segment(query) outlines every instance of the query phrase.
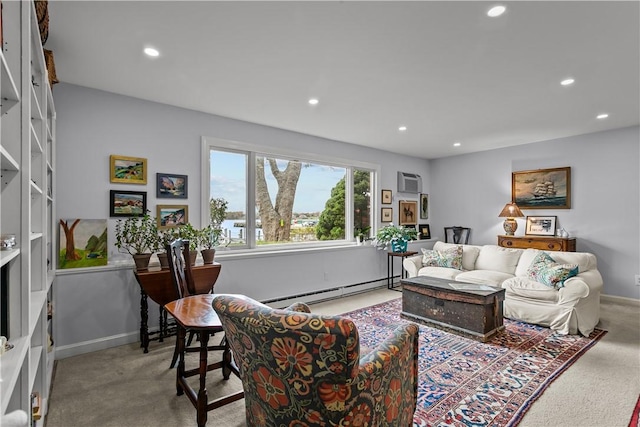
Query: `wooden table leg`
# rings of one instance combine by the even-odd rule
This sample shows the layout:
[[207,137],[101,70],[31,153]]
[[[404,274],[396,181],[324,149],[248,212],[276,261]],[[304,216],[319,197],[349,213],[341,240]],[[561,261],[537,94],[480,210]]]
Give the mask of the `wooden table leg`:
[[177,369],[176,374],[176,387],[178,396],[184,394],[184,390],[180,382],[181,378],[184,378],[185,368],[185,342],[186,330],[181,326],[177,324],[177,341],[176,343],[179,360]]
[[141,318],[140,334],[141,346],[144,350],[144,353],[148,353],[149,340],[148,327],[148,307],[147,294],[141,290],[141,298],[140,302]]
[[206,386],[206,376],[208,368],[208,363],[207,359],[208,355],[208,349],[209,331],[199,331],[200,349],[199,382],[199,389],[197,399],[197,421],[198,427],[202,427],[206,426],[207,416],[208,396]]

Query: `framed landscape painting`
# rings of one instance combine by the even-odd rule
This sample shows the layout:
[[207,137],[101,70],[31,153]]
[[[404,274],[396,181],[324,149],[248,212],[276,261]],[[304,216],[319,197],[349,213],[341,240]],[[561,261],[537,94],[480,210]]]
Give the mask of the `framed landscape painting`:
[[60,233],[58,268],[63,269],[103,266],[107,265],[108,259],[107,230],[107,219],[74,219],[59,219]]
[[131,217],[144,215],[147,209],[147,194],[146,192],[110,190],[110,217]]
[[158,228],[164,229],[165,228],[175,227],[188,224],[188,205],[157,205],[157,222]]
[[162,173],[156,173],[156,187],[157,189],[156,198],[169,198],[186,199],[188,195],[187,189],[188,189],[188,175],[182,175]]
[[112,183],[143,184],[147,184],[147,159],[143,158],[130,157],[115,155],[110,155],[110,179]]
[[571,167],[564,167],[560,168],[555,168],[512,172],[512,201],[521,209],[569,209],[571,206]]

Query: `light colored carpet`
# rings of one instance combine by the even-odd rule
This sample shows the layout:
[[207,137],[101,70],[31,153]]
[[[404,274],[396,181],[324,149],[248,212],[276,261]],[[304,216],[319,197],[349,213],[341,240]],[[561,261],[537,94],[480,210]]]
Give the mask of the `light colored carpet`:
[[[143,354],[138,344],[127,345],[57,361],[49,410],[46,422],[47,427],[150,426],[188,427],[196,425],[195,410],[186,396],[177,396],[175,390],[175,370],[168,368],[173,352],[174,339],[170,338],[163,344],[153,341],[148,354]],[[640,390],[640,308],[603,303],[600,328],[610,331],[604,337],[554,382],[532,406],[519,426],[627,426]],[[397,298],[399,292],[382,289],[355,296],[313,305],[312,310],[317,313],[338,314]],[[209,412],[209,426],[244,427],[244,399]],[[228,381],[223,381],[219,370],[208,373],[208,388],[210,399],[241,389],[240,381],[233,377]],[[197,365],[196,355],[188,355],[192,367]]]

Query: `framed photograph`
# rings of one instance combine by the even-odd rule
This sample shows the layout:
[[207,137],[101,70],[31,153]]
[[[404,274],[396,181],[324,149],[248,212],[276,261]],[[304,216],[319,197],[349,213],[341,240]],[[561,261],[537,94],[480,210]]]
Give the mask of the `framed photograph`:
[[512,202],[516,203],[520,209],[569,209],[571,206],[571,167],[563,167],[561,168],[544,169],[512,172]]
[[392,190],[387,190],[383,189],[382,192],[382,196],[381,203],[384,204],[391,204],[392,202]]
[[526,216],[526,226],[525,233],[526,235],[547,236],[555,236],[556,230],[556,224],[557,216]]
[[392,222],[393,209],[390,207],[385,207],[381,208],[381,222]]
[[157,224],[159,229],[162,229],[184,225],[188,223],[188,205],[157,205],[156,211]]
[[417,207],[417,201],[408,201],[399,201],[399,225],[403,226],[406,225],[413,225],[417,224],[417,214],[418,216]]
[[419,227],[420,239],[424,240],[427,239],[431,239],[430,231],[430,227],[429,224],[420,224]]
[[141,184],[147,184],[147,159],[144,158],[128,157],[116,155],[110,155],[110,181],[114,183]]
[[169,198],[186,199],[188,195],[188,175],[182,175],[162,173],[156,173],[156,186],[157,190],[156,195],[157,198]]
[[147,209],[147,193],[145,192],[132,191],[110,190],[110,217],[131,217],[144,215]]
[[428,219],[428,213],[429,209],[428,202],[428,194],[420,194],[420,219]]

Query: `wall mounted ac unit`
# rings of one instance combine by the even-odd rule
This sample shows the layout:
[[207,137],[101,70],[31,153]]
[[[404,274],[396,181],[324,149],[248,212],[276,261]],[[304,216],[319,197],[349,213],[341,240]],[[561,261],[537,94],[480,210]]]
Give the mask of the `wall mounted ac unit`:
[[422,193],[422,181],[420,175],[403,172],[398,171],[398,193]]

